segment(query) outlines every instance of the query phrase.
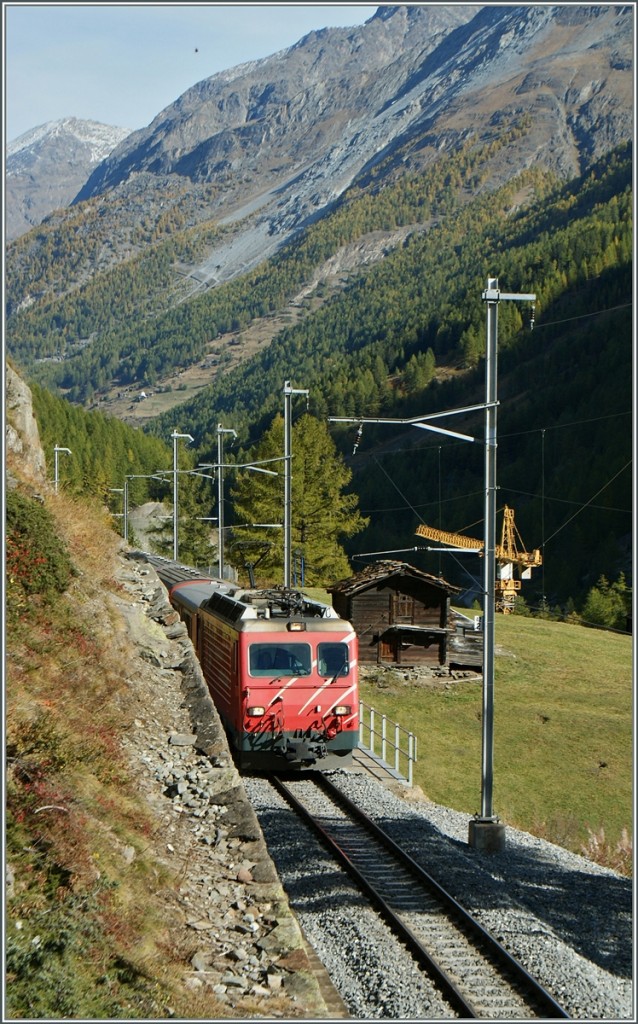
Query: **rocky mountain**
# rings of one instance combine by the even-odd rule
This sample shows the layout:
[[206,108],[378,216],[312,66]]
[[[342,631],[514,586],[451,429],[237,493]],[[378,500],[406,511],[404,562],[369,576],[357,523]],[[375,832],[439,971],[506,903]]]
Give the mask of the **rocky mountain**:
[[129,133],[129,129],[115,127],[71,117],[43,124],[23,134],[7,145],[5,177],[6,199],[6,240],[11,241],[38,225],[54,210],[68,206],[90,174]]
[[197,270],[197,282],[211,284],[230,279],[273,253],[293,233],[319,217],[359,177],[398,165],[411,170],[430,164],[464,140],[493,138],[503,126],[528,113],[534,129],[505,154],[500,171],[503,179],[536,164],[553,169],[563,178],[575,175],[610,147],[632,135],[632,9],[628,6],[420,6],[380,8],[372,19],[356,29],[329,29],[308,34],[299,43],[264,60],[239,66],[200,82],[159,114],[147,128],[130,134],[91,175],[75,202],[116,190],[137,190],[142,179],[148,209],[165,200],[165,177],[186,179],[194,191],[206,184],[204,214],[227,228],[223,244],[210,251]]
[[[33,319],[20,325],[20,348],[13,345],[13,323],[8,333],[9,348],[24,366],[35,358],[61,360],[89,353],[122,312],[121,287],[106,277],[115,267],[157,259],[157,268],[126,294],[126,331],[211,292],[256,267],[309,226],[326,218],[352,186],[373,194],[402,176],[428,173],[462,147],[493,147],[488,164],[474,182],[458,188],[467,196],[489,193],[526,169],[546,170],[565,180],[587,171],[599,157],[633,135],[633,8],[628,5],[559,5],[477,6],[454,5],[382,6],[363,27],[320,30],[266,59],[235,67],[196,84],[157,116],[147,128],[131,133],[94,169],[77,194],[71,207],[48,216],[45,231],[26,235],[9,247],[7,258],[7,309]],[[66,309],[48,313],[48,302],[89,286],[97,292],[74,305],[75,321]],[[91,386],[102,389],[110,372],[106,359]]]

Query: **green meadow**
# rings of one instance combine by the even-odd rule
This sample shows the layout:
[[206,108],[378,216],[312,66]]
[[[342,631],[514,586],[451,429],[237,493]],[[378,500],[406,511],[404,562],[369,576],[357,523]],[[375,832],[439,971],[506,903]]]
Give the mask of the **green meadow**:
[[[633,802],[632,667],[632,637],[559,622],[515,616],[497,616],[494,694],[494,753],[493,810],[502,821],[622,870],[630,871]],[[400,673],[385,673],[361,682],[361,699],[418,737],[418,757],[413,780],[432,801],[473,815],[481,810],[482,682],[463,680],[435,688],[406,682]]]

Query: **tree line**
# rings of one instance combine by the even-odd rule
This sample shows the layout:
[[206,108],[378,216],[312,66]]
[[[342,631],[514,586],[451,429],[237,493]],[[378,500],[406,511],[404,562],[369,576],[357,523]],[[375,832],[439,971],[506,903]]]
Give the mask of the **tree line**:
[[[444,221],[437,222],[428,206],[429,230],[411,236],[380,263],[357,275],[348,287],[275,337],[267,350],[228,373],[178,412],[181,425],[196,437],[201,459],[214,462],[217,422],[234,427],[247,451],[259,443],[279,411],[284,379],[309,389],[310,413],[322,422],[329,415],[406,416],[481,400],[484,312],[480,298],[487,276],[497,276],[506,290],[537,292],[536,325],[532,332],[529,312],[506,302],[499,307],[499,384],[503,397],[500,426],[518,440],[498,442],[500,483],[517,495],[521,521],[530,537],[539,534],[540,494],[545,487],[545,537],[561,525],[561,502],[583,503],[587,497],[581,484],[585,479],[592,493],[617,473],[605,493],[606,506],[580,514],[568,531],[561,532],[544,581],[560,600],[579,592],[623,557],[629,478],[621,472],[629,452],[626,412],[630,409],[632,229],[631,151],[629,145],[609,154],[577,180],[560,185],[541,174],[526,175],[495,192],[465,198]],[[332,434],[354,473],[352,484],[370,525],[346,542],[347,555],[390,546],[405,547],[406,526],[378,495],[406,494],[411,499],[400,515],[410,517],[409,504],[417,505],[412,454],[392,459],[392,474],[384,475],[384,446],[392,447],[382,429],[369,430],[354,459],[348,454],[353,430],[339,427]],[[443,524],[453,530],[476,518],[476,502],[464,496],[481,489],[474,454],[456,445],[452,462],[447,446],[425,445],[421,437],[430,501],[434,466],[437,480],[441,461],[446,493],[456,521]],[[356,232],[369,223],[362,212],[375,209],[368,193],[348,200],[274,262],[289,271],[298,257],[303,279],[318,252],[329,252],[346,237],[350,218],[356,211]],[[410,216],[432,184],[425,174],[421,193],[407,182],[379,192],[378,204],[414,189]],[[238,294],[260,280],[265,295],[271,264],[233,286]],[[165,439],[174,427],[175,412],[153,423],[148,433]],[[539,199],[516,211],[515,196],[523,187],[535,191]],[[446,186],[444,177],[431,202],[444,201]],[[540,439],[545,430],[545,466],[541,480]],[[315,247],[306,264],[302,246]],[[149,325],[148,350],[154,345]]]

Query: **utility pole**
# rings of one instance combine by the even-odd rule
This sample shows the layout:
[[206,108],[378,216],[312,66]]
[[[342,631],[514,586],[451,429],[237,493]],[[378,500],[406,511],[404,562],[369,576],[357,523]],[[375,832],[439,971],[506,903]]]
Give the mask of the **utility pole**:
[[173,560],[178,561],[178,458],[178,454],[177,443],[180,438],[186,439],[191,443],[195,440],[190,434],[178,433],[175,429],[171,435],[173,442]]
[[338,417],[328,417],[328,422],[359,423],[355,451],[360,443],[363,423],[409,425],[472,442],[475,438],[466,434],[433,425],[431,420],[481,410],[485,411],[484,454],[485,482],[484,600],[482,754],[481,812],[469,824],[469,845],[486,852],[496,852],[503,849],[505,844],[505,829],[493,812],[492,798],[493,776],[494,623],[495,601],[496,494],[497,396],[497,314],[499,301],[508,300],[535,303],[535,294],[501,293],[498,288],[498,278],[489,278],[482,299],[487,302],[486,391],[484,403],[406,419]]
[[224,520],[223,459],[223,434],[226,433],[232,434],[236,439],[237,435],[235,430],[231,428],[223,428],[221,424],[217,425],[217,444],[218,498],[218,574],[220,579],[224,578]]
[[[231,433],[237,438],[236,432],[232,429],[223,429],[219,423],[217,432],[218,436],[218,464],[200,464],[196,469],[218,469],[218,517],[196,517],[201,520],[209,518],[218,520],[218,575],[222,580],[225,568],[224,559],[224,539],[223,532],[226,528],[224,524],[224,502],[223,469],[246,469],[250,471],[258,472],[273,476],[279,475],[276,471],[268,470],[257,464],[251,463],[235,463],[224,465],[223,461],[222,440],[223,433]],[[195,475],[210,479],[215,479],[199,472],[193,472],[188,475]],[[267,462],[278,461],[278,459],[262,460]]]
[[56,495],[58,492],[59,466],[59,453],[62,452],[72,454],[71,450],[65,447],[56,446],[54,448],[54,488]]
[[497,439],[497,358],[498,334],[498,303],[505,300],[535,303],[535,293],[500,293],[497,278],[487,278],[487,288],[481,295],[487,305],[485,434],[484,513],[484,590],[483,636],[482,734],[481,813],[469,822],[469,846],[488,852],[499,852],[505,847],[505,828],[493,811],[493,741],[494,719],[494,680],[496,544],[496,461]]
[[122,513],[110,513],[115,516],[123,519],[123,530],[124,528],[124,520],[125,518],[124,511],[126,507],[125,488],[112,488],[108,488],[110,492],[123,494],[124,505]]
[[284,508],[284,587],[291,588],[291,482],[292,478],[291,467],[292,452],[291,447],[291,396],[297,394],[304,394],[308,396],[308,390],[290,388],[290,381],[285,381],[284,388],[284,449],[285,471]]

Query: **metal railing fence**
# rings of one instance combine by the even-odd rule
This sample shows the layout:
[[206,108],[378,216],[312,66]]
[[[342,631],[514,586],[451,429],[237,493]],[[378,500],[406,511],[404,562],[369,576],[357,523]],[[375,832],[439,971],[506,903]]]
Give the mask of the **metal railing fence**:
[[[409,785],[413,785],[413,766],[417,759],[417,738],[415,734],[392,721],[360,699],[359,704],[359,719],[360,741],[373,754],[380,757],[387,764],[392,764],[388,752],[393,758],[395,771],[407,779]],[[401,771],[403,765],[406,771]]]

